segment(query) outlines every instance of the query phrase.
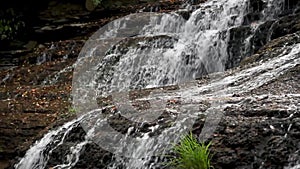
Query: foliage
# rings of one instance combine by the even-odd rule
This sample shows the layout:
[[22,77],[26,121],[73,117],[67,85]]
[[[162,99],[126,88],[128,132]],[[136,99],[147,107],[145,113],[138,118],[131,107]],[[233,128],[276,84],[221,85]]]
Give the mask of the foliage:
[[72,116],[76,115],[77,112],[75,108],[70,106],[71,107],[69,107],[67,112],[63,113],[60,114],[60,118],[65,118],[74,117]]
[[173,156],[172,160],[171,161],[168,165],[180,169],[207,169],[212,168],[210,164],[211,155],[210,154],[209,148],[211,144],[212,143],[205,145],[205,143],[198,143],[197,139],[190,132],[190,134],[182,138],[180,144],[174,146],[174,152],[175,152],[177,156]]
[[97,6],[101,4],[102,0],[86,0],[86,7],[89,11],[93,11]]
[[0,22],[0,40],[9,40],[13,39],[17,36],[18,32],[22,30],[23,27],[24,29],[25,24],[24,22],[20,20],[18,16],[17,16],[12,8],[10,8],[0,14],[1,17]]
[[103,0],[92,0],[95,5],[97,5],[101,4],[101,1]]
[[69,107],[69,113],[74,114],[76,114],[76,109],[73,107]]

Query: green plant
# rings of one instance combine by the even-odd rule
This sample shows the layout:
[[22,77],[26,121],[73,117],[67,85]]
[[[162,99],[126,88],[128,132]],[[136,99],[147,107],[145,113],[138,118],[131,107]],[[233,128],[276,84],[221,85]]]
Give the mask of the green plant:
[[178,145],[174,145],[174,149],[173,149],[176,156],[173,156],[170,163],[168,163],[168,165],[179,169],[208,169],[213,167],[210,164],[211,157],[212,157],[209,150],[211,143],[207,144],[203,143],[198,143],[197,139],[194,137],[192,133],[190,133],[190,134],[182,138],[179,144]]
[[95,5],[99,5],[100,4],[102,0],[93,0],[93,2]]
[[12,8],[10,8],[6,10],[1,12],[0,15],[0,40],[11,40],[15,38],[20,31],[24,28],[25,24],[14,11]]
[[76,115],[77,112],[75,108],[70,106],[69,108],[68,106],[68,111],[60,114],[60,118],[68,118],[73,116]]
[[86,0],[86,5],[85,3],[86,8],[90,11],[93,11],[97,6],[101,4],[102,0]]
[[73,107],[69,107],[68,112],[71,114],[76,114],[76,109]]

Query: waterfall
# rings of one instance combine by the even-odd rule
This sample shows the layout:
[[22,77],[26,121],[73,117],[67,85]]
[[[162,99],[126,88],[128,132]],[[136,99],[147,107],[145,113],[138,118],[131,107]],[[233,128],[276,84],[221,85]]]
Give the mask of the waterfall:
[[[79,113],[79,118],[64,125],[56,130],[50,132],[28,150],[25,156],[15,167],[19,169],[36,168],[45,168],[48,162],[50,153],[63,143],[71,129],[80,124],[87,133],[84,140],[71,147],[64,163],[55,166],[52,168],[72,168],[78,161],[85,145],[91,142],[97,143],[104,149],[114,153],[113,162],[107,167],[111,169],[120,168],[134,169],[161,168],[159,162],[164,155],[168,153],[172,144],[178,142],[181,135],[185,133],[191,128],[195,118],[200,114],[211,115],[221,117],[225,104],[213,102],[212,107],[203,112],[199,111],[195,103],[201,100],[225,97],[232,93],[240,93],[260,86],[272,80],[281,73],[299,63],[299,58],[295,57],[300,53],[299,45],[295,45],[288,54],[284,53],[277,58],[261,65],[246,69],[239,73],[228,76],[222,79],[217,79],[210,84],[200,87],[194,82],[188,83],[202,76],[215,72],[221,72],[225,70],[225,64],[229,57],[228,48],[230,30],[245,24],[245,16],[248,12],[250,0],[210,0],[200,5],[191,15],[189,19],[185,21],[178,13],[166,14],[141,13],[130,15],[112,22],[95,33],[85,45],[75,65],[73,84],[73,103]],[[127,91],[157,87],[148,97],[140,99],[149,101],[152,107],[151,112],[147,111],[137,116],[131,115],[139,111],[127,111],[135,109],[126,102],[131,102]],[[151,137],[153,133],[162,127],[161,125],[150,125],[147,132],[141,132],[138,128],[158,118],[166,108],[175,117],[170,117],[175,123],[170,127],[163,130],[159,136]],[[266,8],[261,11],[260,22],[272,19],[282,10],[283,0],[264,1]],[[126,134],[121,134],[114,130],[107,122],[118,114],[138,124],[128,127]],[[113,97],[112,99],[118,108],[118,112],[113,112],[114,106],[105,108],[110,109],[114,114],[105,115],[98,107],[97,98]],[[181,107],[174,107],[170,108],[162,104],[171,98],[181,98]],[[167,85],[180,85],[178,92],[163,93],[160,88]],[[200,138],[205,139],[211,131],[205,129]],[[245,49],[249,45],[252,34],[245,41]],[[140,133],[138,137],[131,137],[134,132]],[[235,83],[240,85],[232,87],[227,86]],[[251,75],[254,79],[248,79]]]
[[33,147],[28,150],[25,157],[21,159],[19,163],[15,165],[15,168],[25,169],[34,168],[45,168],[50,154],[51,154],[51,151],[64,142],[64,140],[73,127],[79,124],[80,120],[82,120],[82,117],[65,124],[61,127],[46,134],[41,140],[36,142],[33,146]]

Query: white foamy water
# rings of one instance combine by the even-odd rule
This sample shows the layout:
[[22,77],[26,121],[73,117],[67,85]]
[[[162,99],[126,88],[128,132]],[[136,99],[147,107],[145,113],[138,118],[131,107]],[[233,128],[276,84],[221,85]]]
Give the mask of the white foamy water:
[[[42,139],[38,141],[26,152],[25,157],[21,159],[19,163],[15,165],[15,168],[20,169],[41,169],[45,168],[49,158],[49,156],[53,150],[63,143],[66,136],[72,129],[74,127],[79,124],[80,120],[82,120],[82,118],[78,118],[78,119],[72,121],[65,124],[56,130],[51,131],[45,135]],[[51,148],[50,150],[48,149]]]

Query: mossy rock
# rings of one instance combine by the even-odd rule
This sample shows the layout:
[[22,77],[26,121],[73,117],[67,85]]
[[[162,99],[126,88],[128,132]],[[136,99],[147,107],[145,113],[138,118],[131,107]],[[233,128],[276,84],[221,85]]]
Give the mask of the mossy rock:
[[[260,49],[259,49],[257,53],[249,57],[244,58],[241,62],[240,65],[241,66],[245,66],[245,65],[264,60],[274,57],[278,56],[279,53],[283,53],[285,48],[283,47],[290,47],[297,43],[300,43],[300,39],[298,38],[300,35],[300,31],[297,32],[292,34],[289,34],[273,40],[269,42],[264,46]],[[292,49],[289,49],[285,52],[288,52]]]
[[105,8],[109,9],[114,8],[118,8],[122,6],[135,5],[139,3],[137,0],[116,0],[118,1],[112,0],[103,0],[102,4],[101,5]]

